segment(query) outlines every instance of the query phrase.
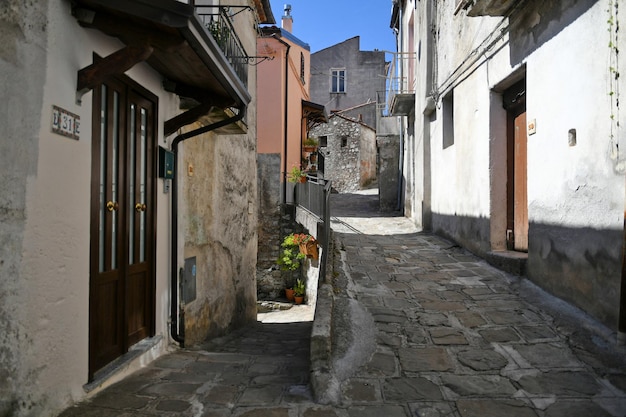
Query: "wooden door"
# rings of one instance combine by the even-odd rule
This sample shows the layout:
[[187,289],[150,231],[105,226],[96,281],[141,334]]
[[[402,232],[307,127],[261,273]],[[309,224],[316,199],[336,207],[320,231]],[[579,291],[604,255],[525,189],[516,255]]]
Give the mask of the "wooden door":
[[513,215],[514,231],[514,249],[518,251],[528,251],[528,212],[527,189],[527,144],[526,121],[526,113],[524,112],[515,117],[513,122],[514,130],[514,198]]
[[525,80],[520,80],[503,93],[503,105],[507,111],[507,232],[506,240],[508,250],[528,251],[528,210],[527,187],[527,134],[526,111],[526,85]]
[[89,364],[89,380],[93,379],[95,372],[126,352],[131,345],[154,333],[154,263],[155,207],[154,203],[155,129],[156,100],[145,97],[129,84],[119,80],[111,80],[94,90],[92,174],[91,224]]

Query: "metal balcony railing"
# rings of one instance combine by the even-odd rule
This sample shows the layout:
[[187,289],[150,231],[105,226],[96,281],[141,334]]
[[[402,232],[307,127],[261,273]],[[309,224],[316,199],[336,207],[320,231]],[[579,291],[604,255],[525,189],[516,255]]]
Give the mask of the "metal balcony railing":
[[415,84],[416,54],[413,52],[398,52],[394,53],[386,77],[386,91],[378,93],[377,101],[380,107],[379,110],[383,116],[393,116],[394,110],[398,103],[399,99],[408,102],[415,93]]
[[247,88],[248,74],[248,62],[250,58],[247,54],[234,28],[228,7],[214,6],[206,6],[196,5],[195,8],[199,17],[222,51],[233,68],[236,74]]

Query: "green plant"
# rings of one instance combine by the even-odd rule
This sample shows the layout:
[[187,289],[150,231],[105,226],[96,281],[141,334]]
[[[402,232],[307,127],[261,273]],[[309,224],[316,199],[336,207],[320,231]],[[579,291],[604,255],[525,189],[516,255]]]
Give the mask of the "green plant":
[[286,179],[290,182],[302,182],[304,178],[305,180],[306,178],[306,174],[299,166],[295,165],[294,165],[289,173]]
[[298,297],[300,297],[304,296],[305,292],[305,286],[304,282],[300,279],[298,279],[295,286],[294,287],[294,295]]
[[296,235],[295,234],[291,234],[286,236],[281,244],[282,249],[277,262],[283,271],[295,271],[300,267],[301,263],[306,257],[304,254],[300,253],[299,244],[294,240]]
[[319,143],[317,139],[308,137],[310,138],[306,138],[303,142],[303,145],[306,146],[310,147],[314,147],[318,146]]
[[229,37],[229,32],[222,23],[218,20],[211,20],[207,25],[208,30],[209,30],[213,37],[220,47],[222,49],[224,49]]

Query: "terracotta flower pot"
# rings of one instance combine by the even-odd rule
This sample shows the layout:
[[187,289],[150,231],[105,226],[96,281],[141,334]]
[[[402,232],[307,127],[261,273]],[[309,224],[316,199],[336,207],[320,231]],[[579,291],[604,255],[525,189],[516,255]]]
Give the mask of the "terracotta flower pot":
[[294,300],[294,289],[290,288],[286,288],[288,289],[285,289],[285,293],[287,300],[293,302]]
[[317,260],[318,258],[318,254],[317,241],[314,239],[312,239],[308,241],[299,245],[300,253],[304,254],[307,258],[309,258]]
[[297,304],[298,305],[303,303],[304,301],[304,296],[295,296],[294,298],[295,304]]

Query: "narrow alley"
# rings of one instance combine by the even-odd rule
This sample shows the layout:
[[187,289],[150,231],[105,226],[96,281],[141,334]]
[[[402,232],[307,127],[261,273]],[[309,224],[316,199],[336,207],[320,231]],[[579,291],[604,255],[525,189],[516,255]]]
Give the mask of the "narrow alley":
[[[333,275],[338,296],[350,307],[351,316],[333,317],[333,326],[345,330],[343,346],[336,345],[332,359],[333,377],[321,395],[322,403],[314,401],[309,382],[309,345],[312,322],[273,323],[269,312],[254,326],[213,341],[197,349],[183,349],[162,357],[128,378],[63,413],[63,417],[83,416],[330,417],[581,417],[626,416],[626,349],[615,344],[615,335],[585,315],[522,279],[502,272],[442,237],[418,232],[404,217],[386,217],[377,212],[376,195],[371,190],[362,193],[332,195],[333,223],[341,272]],[[310,313],[304,305],[287,310],[297,319]]]

